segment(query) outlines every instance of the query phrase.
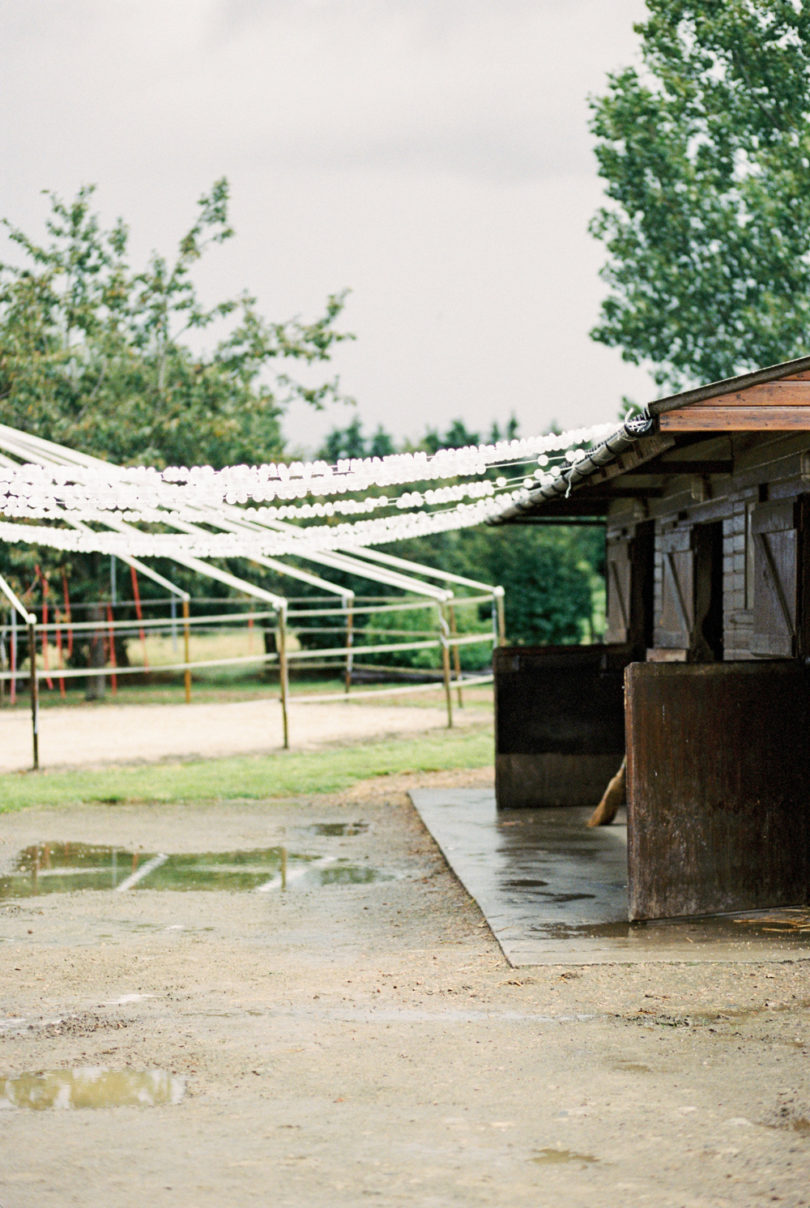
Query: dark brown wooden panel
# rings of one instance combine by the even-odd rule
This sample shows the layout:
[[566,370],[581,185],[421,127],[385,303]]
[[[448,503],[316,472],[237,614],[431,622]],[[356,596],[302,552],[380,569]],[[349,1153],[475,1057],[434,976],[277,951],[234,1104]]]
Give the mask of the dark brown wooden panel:
[[655,621],[654,645],[668,648],[688,648],[692,646],[695,615],[694,562],[690,528],[684,527],[662,535],[661,542],[661,594],[658,614]]
[[760,504],[753,511],[751,521],[751,540],[753,544],[753,620],[752,653],[758,656],[791,658],[804,653],[804,640],[806,593],[804,582],[807,576],[806,496],[800,498]]
[[630,917],[634,919],[686,916],[806,903],[810,894],[810,855],[808,845],[810,762],[810,671],[798,663],[745,663],[705,665],[631,664],[626,675],[628,765],[628,852]]
[[499,808],[568,804],[587,805],[598,801],[607,778],[615,772],[624,752],[623,671],[632,656],[627,648],[598,646],[566,647],[504,647],[494,651],[496,758],[496,797]]
[[624,537],[607,541],[606,550],[606,583],[607,609],[605,639],[608,643],[626,643],[629,639],[631,619],[632,564],[631,557],[631,538]]
[[661,431],[707,431],[810,430],[810,405],[794,406],[755,406],[729,405],[725,403],[715,405],[697,404],[662,413],[659,420]]

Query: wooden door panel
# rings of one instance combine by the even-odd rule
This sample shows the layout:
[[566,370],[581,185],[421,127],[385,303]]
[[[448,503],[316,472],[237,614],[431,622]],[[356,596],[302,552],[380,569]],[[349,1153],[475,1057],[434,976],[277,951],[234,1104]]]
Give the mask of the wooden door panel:
[[606,552],[607,608],[605,642],[610,643],[623,644],[629,641],[631,621],[632,561],[631,552],[631,541],[628,537],[609,542]]
[[661,647],[687,649],[692,645],[695,615],[694,554],[691,544],[691,530],[686,529],[663,535],[661,543],[662,562],[661,599],[654,633],[655,645]]
[[763,504],[754,509],[751,528],[753,545],[754,585],[752,654],[775,658],[792,658],[799,654],[801,510],[794,501]]

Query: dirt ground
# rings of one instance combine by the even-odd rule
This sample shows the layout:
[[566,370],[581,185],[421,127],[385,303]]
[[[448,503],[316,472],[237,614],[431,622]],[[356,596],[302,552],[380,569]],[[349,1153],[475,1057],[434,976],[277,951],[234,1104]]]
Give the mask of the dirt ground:
[[[175,757],[210,757],[272,752],[283,747],[283,715],[277,697],[269,696],[260,699],[213,703],[134,705],[109,704],[74,707],[50,707],[40,710],[38,723],[40,768],[46,769],[156,760]],[[348,703],[290,703],[288,714],[290,750],[310,750],[324,744],[339,742],[353,743],[444,728],[448,717],[439,697],[431,694],[431,703],[401,703],[396,699],[382,703],[360,698]],[[0,711],[0,772],[26,770],[32,766],[32,723],[29,711],[20,708]],[[468,704],[453,713],[454,727],[478,724],[492,713],[491,705]]]
[[[443,1208],[447,1205],[698,1208],[810,1204],[809,963],[574,965],[561,942],[559,965],[516,970],[508,966],[475,904],[454,879],[410,803],[406,776],[370,783],[338,796],[206,807],[116,806],[30,810],[0,818],[0,875],[23,848],[36,843],[93,843],[162,853],[239,851],[277,845],[362,867],[378,879],[320,886],[297,882],[271,892],[208,890],[90,890],[0,902],[0,1079],[56,1069],[165,1070],[185,1081],[183,1100],[167,1106],[1,1112],[0,1204],[5,1208],[172,1205],[190,1208],[380,1204]],[[481,773],[419,776],[418,786],[486,782]]]

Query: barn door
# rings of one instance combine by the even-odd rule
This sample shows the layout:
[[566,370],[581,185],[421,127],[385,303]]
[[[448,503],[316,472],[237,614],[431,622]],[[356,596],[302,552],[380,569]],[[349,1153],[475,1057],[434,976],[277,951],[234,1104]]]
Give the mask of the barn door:
[[721,521],[680,528],[661,535],[661,580],[659,609],[654,632],[655,645],[666,650],[677,650],[682,658],[691,662],[722,661],[723,653],[723,527]]
[[654,521],[645,521],[637,525],[632,536],[622,535],[609,537],[606,548],[607,611],[605,641],[609,644],[638,646],[640,655],[652,642],[652,595],[654,552]]
[[606,552],[607,610],[605,641],[611,644],[624,644],[629,641],[631,616],[632,563],[631,550],[632,540],[626,536],[608,541]]
[[694,557],[691,528],[682,528],[663,534],[661,538],[661,589],[660,602],[654,633],[655,646],[686,651],[691,647],[695,624],[695,600]]
[[754,510],[751,521],[751,539],[753,543],[753,567],[754,577],[752,654],[772,658],[792,658],[804,653],[802,640],[803,586],[806,559],[802,550],[806,529],[807,496],[797,499],[759,504]]

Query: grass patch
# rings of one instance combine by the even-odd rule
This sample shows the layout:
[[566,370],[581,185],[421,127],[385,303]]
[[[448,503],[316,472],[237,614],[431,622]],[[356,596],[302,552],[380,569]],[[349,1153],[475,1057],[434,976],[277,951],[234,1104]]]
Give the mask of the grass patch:
[[493,733],[491,724],[480,727],[438,732],[401,739],[330,748],[312,752],[279,752],[262,756],[234,757],[74,771],[6,773],[4,780],[0,813],[38,806],[93,804],[217,802],[244,799],[263,799],[336,792],[369,778],[408,772],[428,772],[490,766],[493,760]]

